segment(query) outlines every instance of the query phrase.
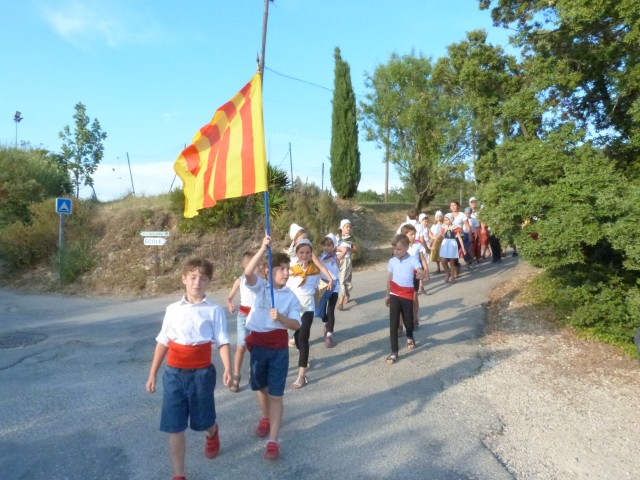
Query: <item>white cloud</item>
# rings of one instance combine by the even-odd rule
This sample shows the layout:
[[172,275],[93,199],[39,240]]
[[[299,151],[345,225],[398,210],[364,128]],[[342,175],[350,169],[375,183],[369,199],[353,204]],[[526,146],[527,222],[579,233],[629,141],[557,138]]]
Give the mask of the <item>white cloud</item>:
[[103,42],[113,48],[132,43],[143,43],[161,39],[163,35],[162,29],[158,23],[121,6],[116,7],[114,3],[107,3],[92,1],[67,0],[56,7],[41,5],[41,12],[44,18],[57,34],[67,41],[79,47],[86,47],[88,42]]

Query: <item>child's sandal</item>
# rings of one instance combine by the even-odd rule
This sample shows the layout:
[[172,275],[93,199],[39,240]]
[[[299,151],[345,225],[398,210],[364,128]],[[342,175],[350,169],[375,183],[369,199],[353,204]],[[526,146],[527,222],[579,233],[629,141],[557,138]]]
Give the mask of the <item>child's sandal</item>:
[[228,387],[231,392],[235,393],[239,392],[240,388],[239,383],[240,385],[241,376],[239,375],[231,375],[231,380]]
[[398,359],[398,355],[395,353],[391,353],[386,359],[386,363],[390,365],[394,364]]
[[407,339],[407,349],[414,349],[415,347],[415,341],[412,339]]
[[306,376],[299,376],[297,379],[291,386],[292,389],[300,389],[304,387],[309,381],[309,378]]

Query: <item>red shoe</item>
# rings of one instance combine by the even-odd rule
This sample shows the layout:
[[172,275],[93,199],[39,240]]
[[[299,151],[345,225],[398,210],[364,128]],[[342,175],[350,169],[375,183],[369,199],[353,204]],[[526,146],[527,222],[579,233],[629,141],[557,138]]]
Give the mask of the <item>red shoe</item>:
[[219,452],[220,448],[219,432],[217,426],[216,428],[215,435],[211,436],[206,435],[206,440],[204,452],[206,458],[211,459],[215,458]]
[[268,441],[266,447],[264,457],[265,459],[270,460],[276,460],[278,459],[280,454],[279,449],[279,445],[277,442],[273,441]]
[[265,418],[260,419],[258,425],[256,429],[256,435],[261,438],[267,437],[269,435],[270,431],[270,421],[268,417],[263,417]]

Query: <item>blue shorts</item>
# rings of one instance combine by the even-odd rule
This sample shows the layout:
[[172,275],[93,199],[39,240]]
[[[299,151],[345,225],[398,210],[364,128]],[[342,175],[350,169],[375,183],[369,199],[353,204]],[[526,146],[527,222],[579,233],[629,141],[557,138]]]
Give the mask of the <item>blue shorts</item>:
[[183,369],[166,366],[163,375],[163,392],[160,430],[167,433],[178,433],[187,429],[188,423],[191,429],[197,431],[203,431],[212,427],[216,421],[216,412],[213,392],[216,384],[216,371],[214,365],[197,369]]
[[257,346],[252,346],[250,352],[250,383],[252,391],[257,391],[268,387],[268,395],[276,397],[283,396],[288,372],[289,362],[289,352],[288,348],[280,348],[276,349]]
[[247,315],[238,312],[237,317],[237,347],[246,347],[245,338],[250,332],[246,328]]

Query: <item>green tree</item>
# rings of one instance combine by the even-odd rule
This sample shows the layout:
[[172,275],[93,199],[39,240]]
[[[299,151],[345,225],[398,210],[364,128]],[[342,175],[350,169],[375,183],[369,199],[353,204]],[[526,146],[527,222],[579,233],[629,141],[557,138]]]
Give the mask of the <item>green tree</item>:
[[397,169],[402,179],[414,189],[416,208],[420,209],[425,204],[432,200],[444,182],[459,169],[469,152],[464,143],[466,124],[460,102],[454,95],[449,95],[440,83],[434,78],[432,62],[428,59],[414,54],[403,56],[393,54],[387,63],[376,68],[373,74],[366,77],[367,88],[371,90],[361,104],[362,117],[368,139],[375,140],[388,150],[390,159]]
[[79,197],[80,184],[93,187],[93,175],[102,159],[104,150],[102,142],[107,138],[107,134],[102,131],[98,119],[91,120],[87,115],[85,105],[79,102],[75,107],[74,119],[75,123],[73,133],[68,125],[58,134],[63,141],[62,150],[60,157],[62,163],[70,172],[75,190],[75,196]]
[[332,133],[330,151],[330,159],[331,163],[330,172],[331,183],[338,197],[343,198],[352,198],[356,193],[361,176],[360,161],[360,153],[358,147],[358,136],[357,113],[355,97],[351,81],[349,64],[341,58],[340,49],[336,47],[334,54],[335,61],[333,105],[332,116]]
[[534,125],[529,134],[504,137],[493,149],[494,161],[478,194],[486,206],[479,215],[499,235],[516,241],[524,257],[536,265],[548,268],[538,289],[553,292],[546,298],[562,307],[563,315],[573,324],[616,342],[628,342],[635,328],[640,327],[640,266],[638,241],[640,226],[637,220],[640,209],[640,52],[640,8],[637,1],[597,2],[586,0],[564,1],[480,0],[481,8],[490,9],[494,23],[513,30],[512,44],[523,52],[517,80],[522,82],[523,88],[512,91],[511,98],[499,106],[498,115],[507,123],[519,109],[526,125]]
[[4,147],[0,146],[0,228],[18,221],[29,223],[30,219],[29,206],[33,203],[39,202],[45,199],[68,194],[72,191],[67,172],[62,168],[54,156],[48,151],[41,149]]

